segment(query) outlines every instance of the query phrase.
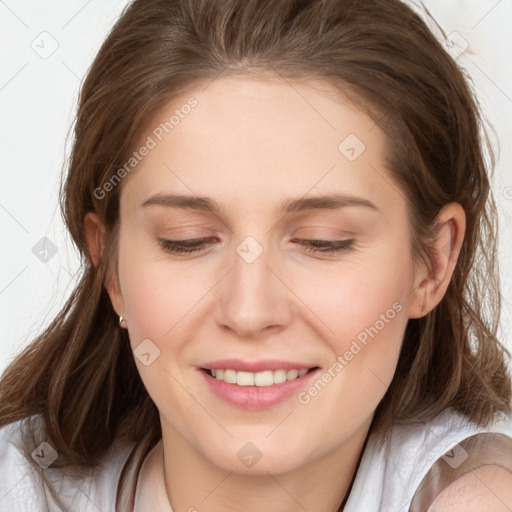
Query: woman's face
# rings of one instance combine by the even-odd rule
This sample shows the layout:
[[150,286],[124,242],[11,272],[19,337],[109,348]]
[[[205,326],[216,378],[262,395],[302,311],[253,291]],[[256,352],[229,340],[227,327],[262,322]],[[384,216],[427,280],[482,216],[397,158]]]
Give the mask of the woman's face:
[[[160,412],[164,439],[175,440],[225,470],[257,473],[290,471],[340,448],[367,427],[394,374],[406,324],[412,310],[413,272],[405,197],[384,166],[385,135],[368,116],[326,92],[327,84],[260,81],[240,77],[216,79],[203,90],[198,88],[180,96],[154,117],[140,143],[148,149],[138,151],[136,168],[122,181],[118,273],[119,291],[110,291],[116,310],[126,318],[131,343],[142,380]],[[192,239],[204,242],[188,243],[195,253],[174,253]]]

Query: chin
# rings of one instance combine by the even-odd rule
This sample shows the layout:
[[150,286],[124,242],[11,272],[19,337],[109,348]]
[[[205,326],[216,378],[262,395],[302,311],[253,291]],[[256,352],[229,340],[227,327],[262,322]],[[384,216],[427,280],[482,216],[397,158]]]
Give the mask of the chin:
[[247,442],[231,443],[222,450],[217,453],[210,453],[204,454],[214,465],[226,471],[242,474],[253,475],[262,475],[287,473],[300,467],[307,462],[302,452],[282,443],[265,443],[265,447],[260,445],[264,443],[245,441]]

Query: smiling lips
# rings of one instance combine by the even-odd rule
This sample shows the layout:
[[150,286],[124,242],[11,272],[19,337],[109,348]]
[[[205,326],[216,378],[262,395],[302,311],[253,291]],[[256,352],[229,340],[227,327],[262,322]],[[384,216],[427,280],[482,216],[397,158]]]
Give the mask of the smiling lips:
[[279,403],[295,394],[309,381],[309,377],[318,370],[318,366],[306,365],[294,362],[271,360],[252,362],[231,359],[206,363],[201,368],[201,372],[211,390],[216,396],[233,405],[247,409],[263,409]]
[[256,372],[237,371],[233,369],[211,369],[210,374],[218,380],[233,384],[240,386],[256,386],[263,387],[294,380],[305,375],[309,369],[303,369],[299,370],[295,369],[288,370],[284,369],[271,370],[267,370],[255,373]]

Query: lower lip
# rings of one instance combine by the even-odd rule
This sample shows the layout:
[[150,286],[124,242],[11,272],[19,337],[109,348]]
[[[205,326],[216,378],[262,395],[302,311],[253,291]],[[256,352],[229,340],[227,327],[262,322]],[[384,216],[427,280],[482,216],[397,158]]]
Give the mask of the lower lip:
[[212,392],[217,396],[230,404],[241,408],[253,410],[258,410],[270,407],[278,404],[295,395],[309,382],[311,378],[319,369],[310,370],[306,375],[293,380],[269,386],[241,386],[212,378],[205,370],[199,370]]

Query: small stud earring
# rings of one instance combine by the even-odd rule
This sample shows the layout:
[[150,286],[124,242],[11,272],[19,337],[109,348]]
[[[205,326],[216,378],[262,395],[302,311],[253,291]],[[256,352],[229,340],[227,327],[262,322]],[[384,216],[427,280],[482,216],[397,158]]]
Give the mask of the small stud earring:
[[122,317],[124,316],[119,316],[119,327],[121,328],[125,328],[127,327],[127,323],[126,318]]

